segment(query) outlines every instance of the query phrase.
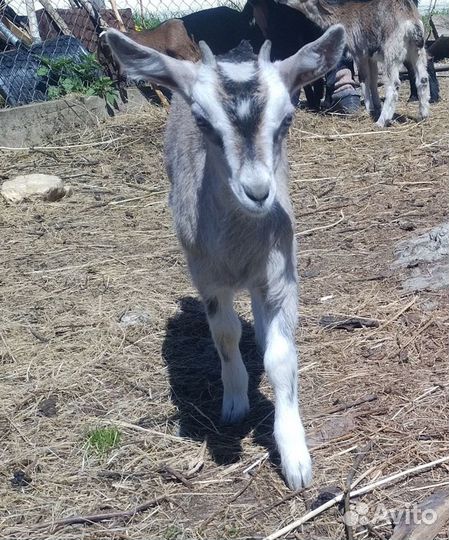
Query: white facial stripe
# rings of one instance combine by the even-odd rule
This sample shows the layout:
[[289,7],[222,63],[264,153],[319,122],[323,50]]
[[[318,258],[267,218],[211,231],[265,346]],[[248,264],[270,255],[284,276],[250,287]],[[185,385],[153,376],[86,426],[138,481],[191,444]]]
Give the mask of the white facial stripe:
[[244,82],[250,80],[254,77],[256,73],[254,64],[251,62],[236,63],[228,62],[220,62],[219,65],[223,73],[227,78],[232,80],[236,82]]
[[260,81],[267,99],[263,120],[259,133],[260,148],[264,148],[264,159],[267,166],[271,167],[273,158],[272,147],[273,149],[273,135],[276,129],[278,129],[285,116],[292,113],[294,109],[287,90],[279,75],[278,71],[274,64],[269,63],[265,63],[260,71]]
[[244,99],[238,103],[236,110],[237,116],[242,120],[249,116],[249,115],[251,111],[251,103],[249,99]]

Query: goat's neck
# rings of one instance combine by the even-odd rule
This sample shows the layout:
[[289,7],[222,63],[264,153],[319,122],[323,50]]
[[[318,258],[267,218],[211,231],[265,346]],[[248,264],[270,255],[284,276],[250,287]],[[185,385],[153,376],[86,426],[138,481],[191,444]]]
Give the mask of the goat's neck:
[[297,5],[298,9],[304,13],[309,19],[322,28],[325,29],[336,23],[341,22],[331,6],[328,5],[320,0],[310,0],[305,2],[299,2]]

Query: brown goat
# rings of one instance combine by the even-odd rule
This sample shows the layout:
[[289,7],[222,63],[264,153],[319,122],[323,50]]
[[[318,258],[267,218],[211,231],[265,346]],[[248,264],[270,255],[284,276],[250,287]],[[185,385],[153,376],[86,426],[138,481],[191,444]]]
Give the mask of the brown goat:
[[[423,119],[428,116],[430,96],[427,67],[427,58],[424,46],[424,28],[417,7],[412,0],[372,0],[364,2],[353,0],[340,0],[330,3],[324,0],[277,0],[300,11],[323,29],[340,22],[345,27],[347,44],[357,66],[366,108],[376,117],[378,126],[383,127],[392,120],[398,98],[400,83],[399,72],[405,60],[414,68],[418,93],[420,114]],[[378,73],[378,61],[383,63],[385,90],[385,103],[381,106],[377,87]]]
[[[146,46],[174,58],[182,60],[189,60],[196,63],[201,57],[199,48],[189,36],[182,21],[178,19],[172,19],[163,23],[154,29],[141,31],[131,30],[124,34],[141,45]],[[97,55],[99,61],[106,69],[110,78],[118,81],[119,85],[123,82],[123,77],[118,66],[115,62],[108,46],[104,38],[104,34],[100,34]],[[156,93],[163,104],[166,104],[166,100],[158,89]],[[124,89],[120,87],[121,95]]]

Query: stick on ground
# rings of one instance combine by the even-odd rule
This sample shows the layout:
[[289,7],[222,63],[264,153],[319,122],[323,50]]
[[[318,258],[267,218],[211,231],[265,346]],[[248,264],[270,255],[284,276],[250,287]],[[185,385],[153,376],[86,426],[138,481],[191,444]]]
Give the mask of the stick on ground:
[[[427,470],[441,464],[449,461],[449,456],[444,457],[439,459],[410,469],[405,470],[386,477],[364,487],[350,493],[351,498],[371,492],[377,488],[387,484],[390,484],[406,476],[418,473],[422,471]],[[287,534],[301,525],[317,516],[344,499],[344,493],[342,493],[295,521],[264,538],[264,540],[275,540]]]
[[90,524],[97,523],[114,519],[129,519],[133,517],[137,514],[141,513],[158,504],[169,499],[164,495],[153,499],[135,507],[127,511],[119,511],[81,516],[75,516],[41,524],[34,527],[33,530],[37,530],[45,528],[50,528],[54,531],[60,528],[71,525],[80,524]]

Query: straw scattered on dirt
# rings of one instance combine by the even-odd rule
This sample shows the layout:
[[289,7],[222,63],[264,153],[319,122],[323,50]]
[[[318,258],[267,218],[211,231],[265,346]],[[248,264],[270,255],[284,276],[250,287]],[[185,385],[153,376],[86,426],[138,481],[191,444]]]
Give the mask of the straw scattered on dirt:
[[[224,429],[219,423],[221,391],[218,362],[202,308],[186,274],[184,260],[173,233],[167,201],[168,183],[163,171],[162,148],[166,112],[154,106],[144,114],[115,118],[94,129],[53,140],[49,149],[0,153],[0,180],[22,173],[45,172],[60,175],[74,187],[74,195],[57,203],[29,202],[14,206],[0,202],[1,248],[0,379],[0,537],[11,539],[111,539],[258,538],[272,533],[344,487],[359,450],[368,450],[354,477],[364,476],[359,487],[387,475],[440,458],[448,453],[449,327],[447,290],[405,294],[401,288],[401,274],[390,269],[396,243],[448,220],[449,164],[449,85],[443,80],[444,101],[433,107],[430,121],[418,125],[412,118],[383,131],[377,130],[364,113],[351,119],[300,112],[290,135],[291,193],[296,212],[299,249],[301,327],[297,335],[301,366],[301,407],[313,453],[315,481],[310,489],[292,497],[278,473],[275,456],[271,460],[273,409],[271,391],[254,348],[248,297],[240,296],[237,305],[244,327],[241,347],[252,378],[250,417],[240,426]],[[393,510],[426,498],[438,484],[448,484],[448,465],[442,465],[363,496],[371,519],[380,503]],[[302,539],[345,539],[340,508],[334,507],[295,533]],[[127,511],[154,499],[143,511],[94,524],[55,526],[47,525],[72,516]],[[376,325],[351,331],[325,328],[319,322],[326,315],[370,318]],[[114,427],[119,435],[109,451],[93,451],[87,441],[94,428]],[[358,538],[390,538],[392,525],[385,522],[369,532],[364,525],[354,528]],[[402,102],[399,111],[415,118],[417,105]]]

